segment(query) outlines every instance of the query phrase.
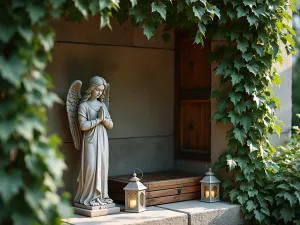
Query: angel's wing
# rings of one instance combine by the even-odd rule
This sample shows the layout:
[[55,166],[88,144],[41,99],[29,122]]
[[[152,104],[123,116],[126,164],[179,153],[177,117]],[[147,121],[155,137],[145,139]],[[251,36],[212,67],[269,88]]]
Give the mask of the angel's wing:
[[79,126],[78,117],[78,108],[81,98],[82,98],[81,93],[82,82],[79,80],[75,80],[72,84],[69,89],[67,97],[66,105],[69,123],[70,128],[74,144],[76,149],[80,151],[82,139],[82,132]]
[[109,102],[110,98],[109,100],[110,89],[110,85],[108,82],[107,85],[104,95],[102,97],[102,102],[105,103],[105,104],[107,108],[108,110],[109,108]]

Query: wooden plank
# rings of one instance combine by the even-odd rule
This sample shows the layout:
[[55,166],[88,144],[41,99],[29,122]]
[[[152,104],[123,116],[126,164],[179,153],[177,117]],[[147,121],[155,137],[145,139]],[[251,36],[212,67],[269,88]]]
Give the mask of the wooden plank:
[[193,186],[181,187],[169,189],[164,190],[152,191],[147,191],[146,194],[146,198],[148,199],[167,196],[179,195],[189,193],[198,192],[201,190],[201,186],[199,185],[195,186]]
[[194,186],[199,184],[199,182],[195,183],[196,182],[190,183],[176,184],[164,186],[152,187],[150,190],[148,186],[147,185],[147,190],[150,191],[166,190],[168,189],[179,188],[183,187]]
[[171,180],[167,180],[156,182],[151,182],[147,183],[148,191],[158,190],[167,189],[171,186],[175,185],[179,185],[183,184],[190,183],[198,184],[201,179],[201,177],[190,177],[192,178],[175,179]]
[[146,200],[146,206],[151,206],[161,204],[170,203],[175,202],[188,200],[197,199],[201,197],[200,192],[196,192],[194,193],[190,193],[178,195],[172,196],[161,197],[157,198],[153,198]]

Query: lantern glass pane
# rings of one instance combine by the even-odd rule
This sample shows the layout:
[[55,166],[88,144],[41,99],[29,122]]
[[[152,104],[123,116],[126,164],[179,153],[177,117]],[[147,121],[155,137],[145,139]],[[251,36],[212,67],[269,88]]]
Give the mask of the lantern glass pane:
[[211,196],[212,194],[212,198],[216,198],[218,194],[218,189],[215,185],[212,189]]
[[145,207],[145,196],[143,192],[141,192],[140,195],[140,205],[143,207]]
[[204,188],[204,196],[205,198],[209,198],[210,194],[209,195],[209,190],[208,186],[205,185]]
[[128,200],[129,208],[132,209],[136,208],[137,203],[136,194],[137,193],[131,193],[133,192],[129,193],[128,194]]

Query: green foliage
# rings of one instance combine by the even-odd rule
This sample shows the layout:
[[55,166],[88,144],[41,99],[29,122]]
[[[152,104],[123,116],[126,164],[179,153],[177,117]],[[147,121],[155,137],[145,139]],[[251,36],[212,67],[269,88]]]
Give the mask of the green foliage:
[[[241,203],[244,216],[255,224],[281,224],[288,223],[298,217],[295,211],[296,197],[291,192],[283,194],[277,187],[265,188],[272,184],[275,176],[279,176],[283,167],[282,162],[274,163],[273,158],[275,150],[268,140],[270,134],[276,133],[280,134],[280,124],[275,115],[275,109],[280,107],[278,99],[273,96],[271,84],[280,85],[280,78],[273,65],[277,62],[282,62],[280,45],[284,46],[287,54],[294,53],[294,44],[292,38],[294,31],[290,28],[288,22],[291,18],[287,11],[294,9],[294,1],[262,1],[245,0],[241,1],[224,1],[217,6],[221,9],[225,9],[221,15],[220,21],[230,21],[215,29],[215,32],[223,32],[222,38],[228,41],[227,51],[220,51],[216,50],[213,54],[214,59],[218,64],[215,72],[220,78],[221,83],[227,87],[219,92],[223,94],[213,96],[219,101],[217,109],[212,118],[218,121],[229,122],[234,126],[227,133],[229,151],[220,156],[219,161],[215,166],[216,169],[225,168],[234,174],[232,181],[226,183],[224,188],[225,194],[233,202]],[[299,182],[299,178],[288,176],[291,180]],[[278,188],[286,188],[284,185]],[[230,48],[231,54],[228,54]],[[279,196],[275,197],[279,192]]]
[[[300,130],[298,127],[294,127],[294,133],[285,145],[280,147],[280,151],[276,154],[276,162],[278,169],[277,173],[271,177],[273,187],[271,191],[273,192],[274,199],[274,203],[272,206],[272,213],[278,222],[278,223],[299,224],[300,222],[300,176],[299,172],[300,170]],[[297,117],[300,117],[299,113]]]
[[0,224],[61,224],[60,219],[62,215],[70,215],[70,210],[67,194],[58,195],[57,190],[62,184],[62,173],[66,166],[58,149],[59,139],[55,136],[48,136],[46,126],[46,108],[58,101],[58,97],[51,91],[51,80],[43,71],[50,58],[50,50],[53,45],[54,33],[49,23],[49,19],[60,9],[62,1],[1,1],[0,6],[0,47],[1,51],[0,58],[0,163],[0,178],[1,182],[0,189]]

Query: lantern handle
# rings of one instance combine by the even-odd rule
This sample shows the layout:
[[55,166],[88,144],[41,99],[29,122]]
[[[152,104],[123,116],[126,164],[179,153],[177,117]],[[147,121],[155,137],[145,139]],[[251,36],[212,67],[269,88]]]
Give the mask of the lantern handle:
[[142,174],[141,178],[139,179],[142,180],[143,178],[143,171],[141,169],[137,168],[134,169],[134,174],[136,170],[139,170]]

